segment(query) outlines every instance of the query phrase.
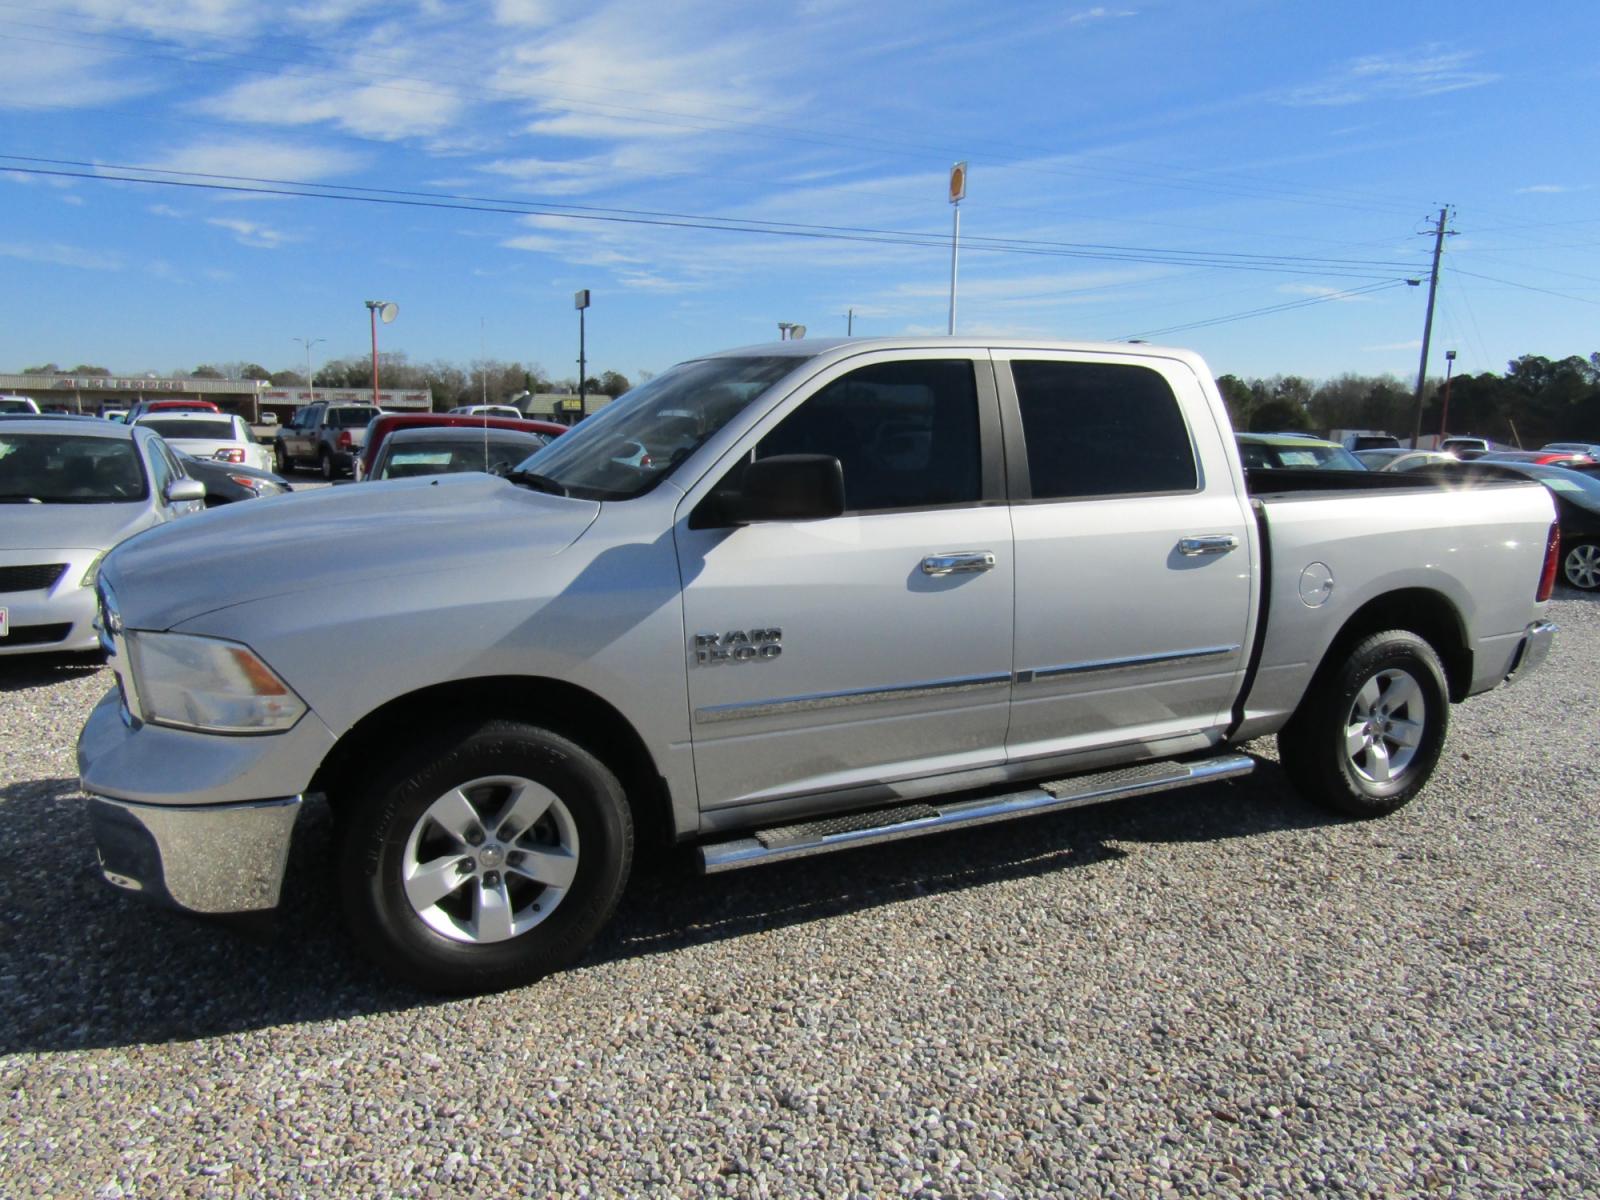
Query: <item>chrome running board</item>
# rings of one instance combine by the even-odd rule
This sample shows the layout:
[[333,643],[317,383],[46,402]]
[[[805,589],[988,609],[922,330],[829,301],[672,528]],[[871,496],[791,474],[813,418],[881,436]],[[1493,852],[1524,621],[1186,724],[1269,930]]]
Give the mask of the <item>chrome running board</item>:
[[748,836],[704,845],[698,848],[703,872],[709,874],[1037,814],[1074,808],[1244,775],[1253,770],[1256,761],[1243,754],[1228,754],[1200,761],[1153,763],[1074,776],[1033,786],[1021,791],[972,799],[924,802],[755,831]]

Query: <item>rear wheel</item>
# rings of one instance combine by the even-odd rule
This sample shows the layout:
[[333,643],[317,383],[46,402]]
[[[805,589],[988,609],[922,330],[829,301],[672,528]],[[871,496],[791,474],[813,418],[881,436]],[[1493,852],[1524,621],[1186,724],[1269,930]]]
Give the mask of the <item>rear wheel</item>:
[[331,455],[327,448],[323,447],[319,452],[319,468],[322,479],[330,482],[334,477],[334,468]]
[[1563,557],[1563,573],[1567,582],[1573,586],[1585,590],[1594,590],[1600,587],[1600,542],[1579,542],[1567,549]]
[[1442,666],[1431,645],[1410,631],[1392,630],[1369,636],[1353,647],[1340,663],[1318,673],[1294,718],[1277,737],[1281,760],[1294,783],[1307,796],[1348,815],[1367,817],[1387,815],[1403,806],[1424,787],[1440,755],[1448,723],[1448,695]]
[[459,730],[417,750],[373,784],[344,815],[340,873],[347,918],[360,947],[388,971],[424,989],[446,992],[490,991],[524,984],[577,960],[614,911],[631,867],[634,826],[616,776],[586,750],[552,732],[528,725],[494,721]]

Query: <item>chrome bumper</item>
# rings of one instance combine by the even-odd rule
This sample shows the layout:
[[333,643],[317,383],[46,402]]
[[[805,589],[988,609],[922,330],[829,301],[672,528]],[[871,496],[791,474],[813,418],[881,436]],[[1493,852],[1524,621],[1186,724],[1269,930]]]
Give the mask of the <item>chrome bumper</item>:
[[1549,656],[1559,626],[1550,621],[1539,621],[1528,624],[1506,677],[1506,682],[1511,682],[1537,669]]
[[301,804],[301,797],[216,805],[168,806],[141,804],[91,795],[87,808],[102,874],[114,886],[187,911],[204,914],[252,912],[277,906],[293,829]]

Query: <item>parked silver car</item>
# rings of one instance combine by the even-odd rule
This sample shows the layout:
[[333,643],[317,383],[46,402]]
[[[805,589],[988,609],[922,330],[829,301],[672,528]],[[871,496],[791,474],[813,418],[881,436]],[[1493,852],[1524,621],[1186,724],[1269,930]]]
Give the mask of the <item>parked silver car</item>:
[[113,547],[139,531],[203,510],[204,485],[188,477],[173,451],[151,430],[108,422],[42,417],[5,420],[0,426],[0,655],[45,651],[87,651],[96,649],[94,581],[100,560]]
[[372,481],[416,476],[478,471],[502,475],[547,444],[548,439],[537,433],[469,427],[399,429],[385,439],[367,479]]

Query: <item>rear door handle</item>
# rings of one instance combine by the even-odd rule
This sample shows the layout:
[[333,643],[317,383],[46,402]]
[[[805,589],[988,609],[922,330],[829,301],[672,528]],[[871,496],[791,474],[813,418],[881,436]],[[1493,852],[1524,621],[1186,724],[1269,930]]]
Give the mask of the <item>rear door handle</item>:
[[922,560],[921,569],[926,576],[942,576],[959,573],[979,573],[993,569],[997,563],[994,553],[986,551],[959,551],[927,556]]
[[1213,535],[1194,535],[1181,538],[1178,544],[1179,551],[1186,556],[1195,556],[1225,553],[1237,547],[1239,538],[1231,534],[1215,534]]

